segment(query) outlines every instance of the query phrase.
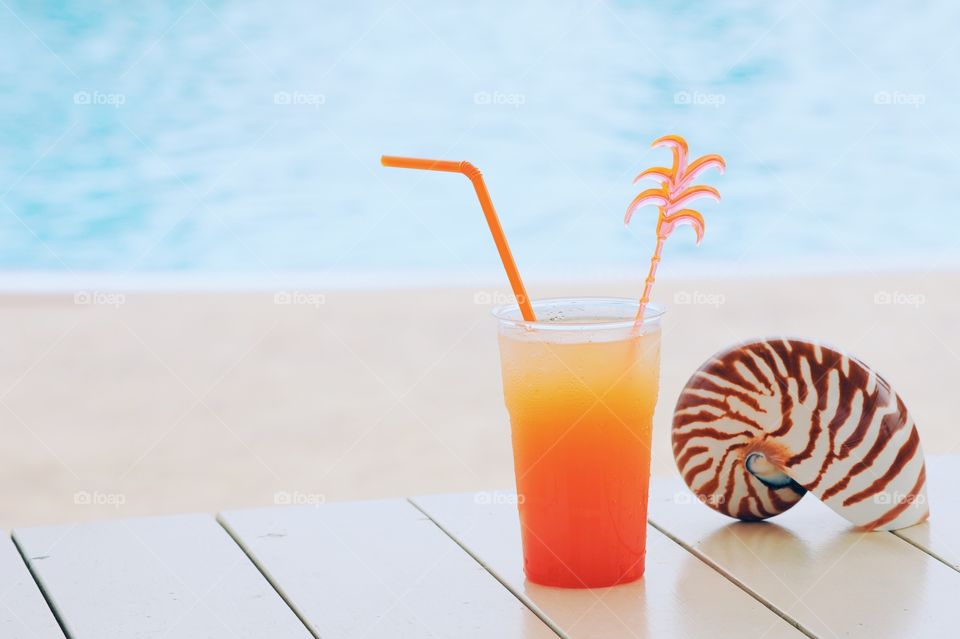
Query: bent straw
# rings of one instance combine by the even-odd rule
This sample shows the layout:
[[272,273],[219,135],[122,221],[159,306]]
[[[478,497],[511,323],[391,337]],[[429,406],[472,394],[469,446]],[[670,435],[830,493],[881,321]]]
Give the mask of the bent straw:
[[474,187],[482,209],[523,317],[524,321],[537,321],[507,241],[483,179],[481,171],[469,162],[438,160],[383,155],[380,160],[383,166],[389,167],[461,173],[469,179]]

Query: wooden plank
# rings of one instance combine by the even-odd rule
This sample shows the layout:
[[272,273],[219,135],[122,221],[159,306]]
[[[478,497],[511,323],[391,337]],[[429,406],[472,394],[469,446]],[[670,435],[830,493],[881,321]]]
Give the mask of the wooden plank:
[[931,517],[928,522],[897,531],[893,533],[947,564],[960,572],[960,498],[952,492],[955,488],[960,489],[960,456],[956,455],[927,456],[926,462],[927,476],[927,495],[930,500]]
[[418,497],[411,500],[466,548],[522,600],[551,622],[564,635],[571,638],[688,637],[740,638],[745,636],[782,637],[802,637],[801,633],[703,562],[654,529],[649,529],[645,577],[639,582],[605,589],[581,590],[549,588],[526,582],[522,571],[522,554],[518,517],[512,493],[472,493]]
[[4,531],[0,531],[0,637],[7,639],[65,639],[62,631],[22,558],[12,541]]
[[77,525],[18,529],[13,534],[71,639],[118,639],[170,637],[195,639],[275,637],[309,639],[311,635],[222,527],[210,515],[182,515],[167,517],[124,520]]
[[425,516],[405,500],[387,500],[222,512],[220,519],[311,629],[323,639],[346,637],[555,637],[554,633]]
[[694,498],[679,478],[652,480],[650,515],[651,522],[788,617],[793,618],[804,631],[818,637],[868,637],[874,639],[909,636],[953,636],[960,625],[960,574],[889,532],[860,532],[814,497],[808,495],[789,511],[765,523],[740,523],[715,512]]

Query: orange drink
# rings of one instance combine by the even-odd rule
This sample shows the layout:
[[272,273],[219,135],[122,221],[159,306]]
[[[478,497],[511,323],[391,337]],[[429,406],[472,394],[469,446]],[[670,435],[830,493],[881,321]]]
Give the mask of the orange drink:
[[504,394],[511,425],[525,570],[528,580],[544,585],[566,587],[603,587],[635,580],[643,576],[652,419],[658,391],[661,309],[648,304],[642,325],[634,322],[640,302],[623,298],[549,299],[532,302],[538,321],[524,321],[518,306],[501,307],[494,312],[498,320]]

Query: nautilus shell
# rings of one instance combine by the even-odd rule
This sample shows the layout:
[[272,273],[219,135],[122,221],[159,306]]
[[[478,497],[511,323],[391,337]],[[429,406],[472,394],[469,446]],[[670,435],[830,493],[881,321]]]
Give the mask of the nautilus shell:
[[860,360],[812,341],[781,338],[742,343],[712,357],[693,374],[678,399],[672,427],[673,452],[683,479],[700,500],[721,513],[744,520],[762,520],[788,510],[809,491],[855,525],[868,530],[894,530],[919,523],[928,517],[924,460],[917,429],[904,403],[883,378]]

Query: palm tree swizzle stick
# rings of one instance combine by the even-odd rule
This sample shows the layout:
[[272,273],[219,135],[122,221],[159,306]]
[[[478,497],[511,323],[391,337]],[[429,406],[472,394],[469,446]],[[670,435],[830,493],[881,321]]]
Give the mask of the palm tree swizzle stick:
[[642,324],[645,307],[648,303],[664,243],[676,226],[686,224],[694,228],[699,246],[704,234],[705,226],[702,215],[697,211],[683,207],[694,200],[705,197],[720,201],[720,194],[715,188],[703,185],[690,186],[696,177],[708,168],[715,168],[722,174],[725,170],[725,161],[720,155],[714,154],[705,155],[688,164],[688,146],[683,137],[668,134],[652,142],[653,147],[669,147],[673,152],[673,162],[671,168],[655,167],[643,171],[634,179],[634,183],[647,179],[659,182],[660,186],[644,190],[628,206],[625,217],[625,225],[629,223],[634,212],[644,205],[656,205],[659,211],[656,231],[657,239],[636,318],[637,324]]

